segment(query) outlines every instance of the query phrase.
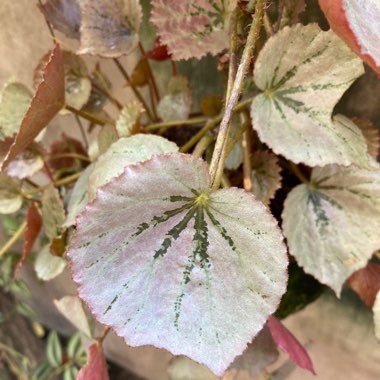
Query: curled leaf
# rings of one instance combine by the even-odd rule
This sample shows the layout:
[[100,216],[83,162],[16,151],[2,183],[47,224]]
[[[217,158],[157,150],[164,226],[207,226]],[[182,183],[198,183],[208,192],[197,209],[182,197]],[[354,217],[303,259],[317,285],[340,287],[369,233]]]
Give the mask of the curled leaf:
[[209,169],[206,163],[189,155],[170,153],[155,156],[150,160],[127,166],[122,174],[98,190],[96,198],[77,219],[77,229],[71,240],[69,252],[73,277],[78,285],[78,294],[87,303],[98,320],[102,323],[110,326],[132,346],[152,345],[166,349],[177,355],[181,354],[209,367],[219,377],[262,328],[269,315],[274,312],[286,287],[287,275],[287,256],[281,233],[273,216],[250,194],[240,189],[230,188],[210,193]]
[[255,65],[254,78],[256,84],[264,93],[254,98],[251,110],[253,125],[261,141],[265,143],[275,152],[296,163],[302,162],[310,166],[321,166],[333,163],[348,165],[352,163],[367,165],[367,149],[364,137],[358,128],[349,120],[341,116],[331,119],[334,106],[352,82],[364,72],[362,63],[332,31],[322,32],[316,24],[304,26],[300,24],[290,28],[286,27],[269,39],[260,53]]
[[40,9],[50,24],[52,24],[55,29],[61,32],[70,38],[79,39],[80,35],[80,11],[79,4],[81,0],[47,0],[43,3],[38,5]]
[[373,253],[380,248],[380,236],[378,232],[380,228],[380,169],[370,171],[352,166],[347,168],[331,165],[321,168],[312,169],[311,184],[301,184],[290,192],[285,202],[283,214],[283,230],[288,242],[290,254],[294,256],[299,264],[308,273],[317,278],[320,282],[329,286],[339,295],[343,284],[352,273],[366,266]]
[[99,55],[105,57],[117,57],[129,53],[136,48],[139,40],[138,34],[142,18],[142,9],[139,0],[81,0],[80,4],[81,8],[81,43],[80,54],[90,54]]
[[18,133],[23,118],[29,106],[32,96],[32,95],[28,88],[22,84],[17,82],[8,82],[4,87],[0,95],[0,138],[11,137]]
[[356,53],[372,67],[376,71],[380,74],[380,48],[378,43],[380,36],[380,5],[378,0],[366,0],[365,2],[358,0],[319,0],[319,3],[327,18],[331,27],[348,45]]
[[137,102],[131,102],[126,105],[121,111],[116,123],[116,129],[120,137],[128,137],[135,133],[139,131],[140,115],[144,112],[144,108],[142,107],[141,103]]
[[99,157],[92,172],[89,177],[89,200],[94,199],[98,188],[107,183],[113,178],[122,174],[126,166],[132,164],[150,159],[154,155],[178,151],[177,145],[159,136],[143,134],[138,134],[127,138],[122,138],[110,146],[106,153]]
[[97,342],[91,345],[88,350],[88,355],[87,364],[83,367],[82,367],[77,376],[77,380],[109,380],[106,363],[101,345]]
[[228,21],[231,9],[235,8],[236,0],[216,0],[211,2],[206,0],[178,1],[176,0],[152,0],[152,8],[151,21],[157,28],[157,32],[162,43],[168,47],[169,52],[174,60],[194,58],[200,59],[207,54],[216,55],[228,47]]
[[257,197],[260,200],[266,205],[268,205],[270,201],[275,195],[276,191],[281,187],[281,182],[282,178],[281,173],[281,167],[279,166],[278,159],[273,153],[266,151],[256,151],[252,157],[252,172],[251,176],[252,182],[252,191]]
[[39,133],[43,130],[64,104],[64,74],[62,54],[61,49],[57,43],[52,51],[43,72],[43,79],[38,86],[27,111],[23,119],[18,133],[2,165],[3,169],[7,167],[10,162],[20,153],[32,143]]
[[309,371],[314,374],[316,374],[313,367],[313,364],[306,350],[303,346],[294,336],[279,320],[272,316],[268,320],[267,324],[274,340],[279,347],[289,355],[290,359],[300,367],[305,369]]
[[0,214],[8,214],[13,213],[17,211],[21,208],[22,204],[23,198],[21,194],[21,182],[7,175],[6,173],[0,172]]

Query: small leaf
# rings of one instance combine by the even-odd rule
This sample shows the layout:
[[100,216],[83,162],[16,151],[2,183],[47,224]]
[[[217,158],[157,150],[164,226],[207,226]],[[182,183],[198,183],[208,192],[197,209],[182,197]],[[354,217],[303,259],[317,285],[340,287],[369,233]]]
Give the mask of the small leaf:
[[80,35],[79,31],[80,27],[80,15],[79,0],[46,0],[45,4],[38,4],[40,9],[50,24],[52,24],[55,29],[61,32],[70,38],[79,39]]
[[380,152],[380,136],[379,129],[375,127],[373,123],[368,119],[355,117],[351,119],[359,128],[364,136],[366,140],[368,148],[368,154],[376,160]]
[[58,190],[51,184],[46,189],[43,193],[41,198],[42,206],[42,216],[45,233],[50,240],[54,239],[56,237],[61,235],[63,231],[63,225],[65,221],[65,212],[62,201],[59,194]]
[[140,118],[141,114],[144,112],[144,108],[142,107],[141,103],[137,102],[128,103],[122,110],[120,114],[116,123],[116,129],[120,137],[128,137],[138,132],[139,128]]
[[123,174],[98,190],[96,198],[77,219],[77,227],[68,251],[74,281],[78,284],[78,294],[89,306],[99,322],[110,326],[132,346],[152,345],[166,349],[176,355],[184,355],[208,367],[219,376],[262,328],[269,315],[275,311],[286,288],[287,255],[282,236],[276,221],[262,204],[251,195],[240,189],[230,188],[210,193],[209,169],[206,163],[189,155],[170,153],[155,156],[150,160],[126,166]]
[[236,1],[216,0],[212,2],[204,0],[180,1],[176,0],[153,0],[152,5],[151,22],[156,26],[158,35],[162,43],[168,47],[169,52],[174,60],[194,58],[200,59],[205,55],[209,53],[215,55],[219,53],[228,47],[228,28],[230,11],[235,8]]
[[71,359],[75,359],[79,358],[85,354],[85,351],[82,344],[81,336],[80,332],[78,332],[71,336],[69,340],[67,347],[67,353],[69,358]]
[[380,292],[378,292],[374,305],[373,310],[374,315],[374,319],[375,335],[378,341],[380,341]]
[[13,213],[17,211],[21,208],[22,204],[23,198],[21,194],[21,187],[20,189],[21,184],[18,180],[13,178],[2,172],[0,172],[0,214],[9,214]]
[[185,356],[179,356],[173,358],[170,362],[167,371],[169,375],[170,380],[195,380],[193,379],[202,380],[218,380],[218,378],[205,366],[195,362]]
[[136,48],[139,40],[138,34],[142,18],[142,9],[138,0],[80,0],[82,22],[81,23],[81,43],[80,54],[92,54],[104,57],[117,57],[129,53]]
[[67,367],[63,373],[63,380],[76,380],[79,372],[77,368],[75,367]]
[[274,342],[271,334],[266,324],[264,327],[251,343],[248,346],[245,350],[242,355],[238,356],[231,365],[229,368],[241,370],[248,372],[251,377],[254,378],[258,375],[268,366],[273,363],[278,359],[279,355],[276,344]]
[[89,178],[96,164],[92,163],[86,168],[76,182],[72,191],[69,197],[69,200],[67,206],[67,217],[64,226],[68,228],[69,227],[75,224],[75,220],[77,216],[81,213],[88,202],[88,198]]
[[11,137],[17,133],[18,133],[23,118],[28,108],[32,98],[31,92],[23,84],[15,82],[8,82],[4,87],[0,95],[0,138]]
[[87,317],[83,308],[82,303],[77,296],[72,296],[68,295],[58,300],[54,300],[54,304],[61,313],[63,315],[79,330],[89,337],[91,337],[91,333]]
[[267,324],[274,340],[279,347],[280,348],[289,355],[290,359],[300,367],[305,369],[309,371],[314,374],[316,374],[313,367],[313,364],[306,350],[303,346],[294,336],[279,320],[272,316],[268,320]]
[[378,43],[380,36],[380,5],[378,0],[366,0],[364,4],[362,0],[319,0],[319,4],[328,20],[332,29],[347,43],[347,45],[372,67],[376,71],[380,74],[380,48]]
[[48,361],[51,366],[55,368],[60,366],[62,363],[62,349],[60,341],[58,335],[56,331],[51,331],[48,336],[47,340],[46,351],[46,356]]
[[142,87],[148,84],[149,80],[150,73],[149,72],[149,65],[146,58],[142,57],[137,63],[132,72],[130,78],[130,85],[133,86],[138,87]]
[[369,307],[373,307],[377,294],[380,290],[380,265],[375,263],[369,262],[365,268],[361,269],[356,272],[349,278],[348,282],[351,288],[359,295],[363,302],[367,304]]
[[23,265],[28,257],[39,234],[42,226],[42,219],[35,202],[31,202],[27,210],[26,215],[26,228],[24,232],[24,243],[22,253],[22,255],[17,264],[17,270],[19,270]]
[[252,157],[252,172],[251,176],[252,182],[252,191],[265,205],[269,205],[270,200],[274,198],[276,192],[281,186],[281,182],[282,178],[281,173],[281,167],[279,166],[278,159],[274,154],[268,151],[256,151]]
[[102,348],[98,343],[93,343],[88,350],[88,357],[87,364],[78,372],[77,380],[109,380],[106,364]]
[[289,250],[306,272],[312,275],[322,283],[330,286],[339,296],[343,284],[350,275],[359,269],[364,268],[374,252],[380,248],[380,237],[379,233],[380,225],[380,169],[370,171],[353,167],[346,168],[332,165],[322,168],[315,168],[312,172],[310,185],[302,184],[293,189],[289,194],[285,202],[283,214],[283,230],[288,242]]
[[164,44],[162,44],[159,37],[157,37],[155,41],[155,43],[152,49],[146,52],[145,57],[152,60],[159,61],[163,61],[167,60],[171,58],[171,55],[169,54],[167,46]]
[[64,105],[64,72],[62,54],[61,49],[57,43],[52,51],[43,73],[43,80],[38,86],[28,109],[23,119],[18,133],[2,165],[2,169],[6,168],[10,162],[20,153],[32,143],[37,136]]
[[49,281],[53,279],[62,273],[66,266],[66,262],[63,258],[52,255],[49,250],[49,245],[45,245],[38,254],[35,261],[34,266],[37,276],[40,280],[45,281]]
[[352,82],[364,72],[362,63],[333,32],[322,32],[316,24],[304,26],[299,24],[291,28],[286,27],[269,39],[260,53],[255,65],[254,78],[256,84],[264,93],[255,97],[252,104],[251,112],[254,128],[257,132],[261,141],[265,143],[275,152],[296,163],[302,162],[310,166],[321,166],[333,163],[344,165],[355,163],[368,166],[366,141],[359,129],[349,120],[340,116],[331,121],[331,116],[335,105]]
[[18,301],[16,305],[16,309],[18,313],[31,320],[36,319],[36,313],[28,303]]
[[158,105],[157,110],[158,114],[163,121],[180,120],[188,118],[191,111],[192,103],[192,95],[189,82],[186,77],[180,76],[175,76],[170,79],[169,84],[169,89],[168,94],[163,97],[160,101]]
[[97,189],[107,183],[113,178],[118,176],[123,173],[125,166],[150,159],[154,155],[178,151],[177,145],[159,136],[144,134],[139,134],[126,138],[122,138],[110,146],[109,150],[98,159],[88,181],[89,185],[89,199],[94,200]]

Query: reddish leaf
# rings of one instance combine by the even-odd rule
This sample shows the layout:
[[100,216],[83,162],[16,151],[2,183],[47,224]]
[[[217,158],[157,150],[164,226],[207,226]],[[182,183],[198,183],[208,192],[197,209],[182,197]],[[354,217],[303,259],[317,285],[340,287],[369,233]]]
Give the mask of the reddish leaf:
[[275,317],[271,316],[268,320],[267,324],[274,340],[280,349],[287,353],[292,361],[300,367],[309,371],[316,375],[314,370],[312,362],[306,350],[303,346],[285,326]]
[[157,61],[162,61],[167,60],[171,58],[171,54],[168,51],[167,45],[163,44],[161,44],[160,37],[156,38],[154,47],[151,50],[147,51],[145,56],[149,59]]
[[361,269],[356,272],[349,278],[348,282],[350,286],[369,307],[373,307],[377,294],[380,290],[380,265],[375,263],[369,262],[365,268]]
[[42,219],[39,212],[35,202],[31,202],[27,210],[26,215],[26,228],[24,234],[24,243],[21,257],[17,264],[16,272],[23,266],[23,265],[29,255],[38,236],[42,226]]
[[57,43],[52,51],[49,60],[44,69],[43,81],[38,86],[31,103],[24,117],[19,131],[2,165],[2,169],[6,168],[11,160],[12,160],[21,152],[31,144],[35,138],[43,129],[63,106],[65,97],[64,86],[64,69],[61,49]]
[[369,0],[365,1],[357,0],[319,0],[319,4],[328,20],[331,27],[346,43],[356,53],[376,71],[380,74],[380,58],[379,54],[378,41],[380,37],[380,31],[379,27],[380,19],[378,10],[380,10],[376,0]]
[[94,343],[89,347],[88,352],[88,356],[87,363],[80,371],[77,376],[77,380],[109,380],[108,372],[107,371],[106,364],[102,348],[99,343]]
[[77,0],[48,0],[43,4],[38,5],[41,11],[49,22],[53,25],[54,28],[63,33],[70,38],[79,39],[80,35],[80,9]]

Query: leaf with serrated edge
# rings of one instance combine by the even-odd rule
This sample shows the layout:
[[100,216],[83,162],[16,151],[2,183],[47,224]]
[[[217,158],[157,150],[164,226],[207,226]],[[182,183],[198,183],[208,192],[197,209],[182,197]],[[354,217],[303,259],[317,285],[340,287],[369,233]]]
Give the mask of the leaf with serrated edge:
[[374,320],[375,334],[376,338],[380,341],[380,292],[378,292],[374,305],[373,310],[374,316]]
[[81,0],[80,4],[82,21],[81,22],[81,46],[79,52],[81,54],[92,54],[101,56],[114,58],[129,53],[136,48],[139,40],[138,34],[142,18],[142,9],[139,0]]
[[53,256],[50,252],[49,244],[44,246],[38,254],[36,260],[34,264],[34,268],[39,279],[45,281],[49,281],[53,279],[63,272],[66,266],[66,262],[62,257]]
[[160,136],[144,134],[137,134],[128,138],[122,138],[110,146],[106,153],[99,157],[92,172],[89,177],[89,200],[94,199],[97,189],[108,182],[113,178],[118,176],[123,173],[125,166],[150,159],[154,155],[165,153],[178,152],[178,146],[174,143]]
[[[169,52],[174,60],[194,58],[200,59],[207,54],[216,55],[228,47],[228,19],[229,11],[234,8],[236,4],[236,0],[216,0],[212,2],[204,0],[180,1],[176,0],[153,0],[152,5],[151,22],[155,25],[162,44],[167,45]],[[224,9],[222,12],[218,11]]]
[[45,233],[49,239],[53,239],[58,236],[64,231],[62,227],[65,221],[65,212],[61,198],[60,198],[58,190],[52,185],[49,185],[43,193],[41,198],[42,206],[42,216]]
[[80,35],[79,31],[80,27],[80,15],[79,0],[48,0],[42,4],[38,4],[39,8],[46,18],[48,22],[52,24],[55,29],[65,34],[68,38],[79,39]]
[[57,300],[53,300],[56,307],[60,312],[64,316],[80,331],[89,337],[91,337],[91,333],[88,321],[80,299],[76,296],[69,295]]
[[275,152],[296,163],[302,162],[310,166],[321,166],[334,163],[343,165],[356,164],[367,165],[366,145],[364,137],[358,128],[346,118],[338,117],[332,121],[331,116],[334,107],[340,98],[354,80],[364,73],[363,64],[332,31],[322,32],[316,24],[304,26],[299,24],[291,28],[286,27],[274,36],[270,38],[260,53],[255,65],[254,76],[255,83],[264,92],[253,99],[251,111],[254,128],[257,132],[261,141],[265,143]]
[[243,352],[247,344],[260,331],[269,315],[274,312],[286,287],[287,277],[286,269],[288,261],[282,236],[275,219],[255,197],[241,189],[231,188],[209,193],[210,179],[206,162],[188,155],[172,153],[155,156],[150,160],[126,167],[123,174],[98,190],[96,198],[77,219],[77,229],[71,240],[69,253],[73,278],[78,283],[78,294],[89,306],[92,312],[100,322],[110,326],[132,346],[151,345],[166,349],[175,354],[182,354],[209,367],[215,374],[221,375],[236,356]]
[[91,345],[88,350],[88,355],[87,364],[83,367],[82,367],[77,376],[77,380],[109,380],[106,364],[102,348],[102,346],[97,342]]
[[332,29],[364,60],[376,71],[380,74],[380,48],[378,42],[380,38],[380,3],[376,0],[319,0],[319,3],[327,18]]
[[23,198],[21,194],[21,182],[13,178],[2,172],[0,172],[0,214],[8,214],[13,213],[17,211],[21,208],[22,204]]
[[10,162],[21,152],[31,144],[38,135],[47,125],[63,106],[65,96],[64,91],[64,72],[62,56],[62,52],[58,44],[56,44],[50,55],[49,59],[43,71],[43,79],[38,86],[27,111],[22,121],[20,129],[2,165],[2,169],[6,168]]
[[330,165],[323,168],[315,168],[312,173],[311,180],[311,185],[302,184],[293,189],[289,194],[285,202],[283,214],[283,230],[288,243],[290,254],[295,257],[299,265],[303,267],[306,272],[312,275],[322,283],[328,285],[339,295],[343,284],[352,273],[364,267],[375,251],[380,248],[380,169],[369,171],[352,166],[347,168]]
[[121,111],[116,124],[116,129],[120,137],[128,137],[135,133],[137,128],[139,124],[139,120],[141,115],[144,111],[144,109],[141,104],[142,103],[136,102],[131,102],[124,107]]
[[67,206],[67,217],[64,226],[69,227],[75,224],[76,216],[80,214],[83,210],[88,202],[89,177],[94,169],[95,165],[94,162],[88,166],[77,180],[71,193],[69,199]]
[[17,133],[20,127],[23,118],[29,106],[32,96],[32,95],[28,88],[22,84],[17,82],[8,82],[4,87],[0,95],[0,138],[11,137]]
[[368,154],[376,160],[380,152],[380,136],[379,129],[375,127],[373,123],[368,119],[355,117],[351,119],[359,128],[362,132],[367,142],[367,146]]
[[252,185],[252,191],[257,197],[260,200],[266,205],[268,205],[270,201],[275,195],[276,191],[281,187],[281,182],[282,178],[281,173],[281,167],[279,166],[278,159],[273,153],[266,151],[256,151],[252,157],[252,171],[251,175]]

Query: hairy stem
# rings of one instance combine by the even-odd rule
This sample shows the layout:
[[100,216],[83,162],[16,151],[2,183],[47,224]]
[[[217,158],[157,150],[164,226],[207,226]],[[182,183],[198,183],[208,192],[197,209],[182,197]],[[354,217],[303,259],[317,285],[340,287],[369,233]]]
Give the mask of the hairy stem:
[[210,165],[211,187],[215,191],[220,185],[220,181],[223,171],[226,154],[226,148],[228,137],[230,130],[230,122],[234,108],[241,94],[244,80],[248,71],[256,42],[259,36],[261,25],[266,4],[266,0],[258,0],[256,3],[254,18],[250,28],[247,40],[232,88],[231,95],[228,100],[227,104],[220,126],[215,148]]

